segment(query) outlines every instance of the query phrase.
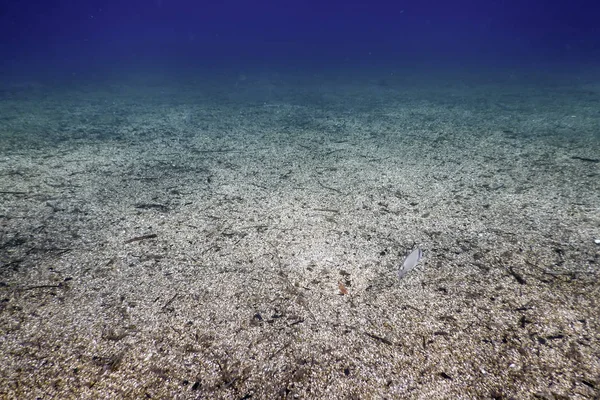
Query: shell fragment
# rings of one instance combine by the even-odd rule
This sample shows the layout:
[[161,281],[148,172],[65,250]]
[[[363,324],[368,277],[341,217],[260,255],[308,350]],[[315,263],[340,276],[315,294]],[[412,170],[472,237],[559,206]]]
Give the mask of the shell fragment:
[[422,249],[417,248],[410,253],[406,258],[403,263],[402,267],[399,269],[398,274],[399,279],[401,279],[409,272],[416,267],[416,266],[421,259],[423,255]]

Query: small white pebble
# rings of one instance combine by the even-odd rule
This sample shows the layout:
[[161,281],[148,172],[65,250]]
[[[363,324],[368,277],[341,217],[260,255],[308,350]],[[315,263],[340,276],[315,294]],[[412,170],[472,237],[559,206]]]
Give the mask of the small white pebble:
[[597,244],[600,244],[600,239],[596,239],[593,241]]

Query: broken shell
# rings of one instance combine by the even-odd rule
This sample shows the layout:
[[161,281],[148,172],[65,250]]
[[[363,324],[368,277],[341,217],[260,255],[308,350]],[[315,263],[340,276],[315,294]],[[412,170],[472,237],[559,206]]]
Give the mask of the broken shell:
[[403,278],[410,271],[415,268],[415,267],[421,259],[423,255],[422,249],[417,248],[408,255],[404,261],[402,266],[398,272],[399,279]]

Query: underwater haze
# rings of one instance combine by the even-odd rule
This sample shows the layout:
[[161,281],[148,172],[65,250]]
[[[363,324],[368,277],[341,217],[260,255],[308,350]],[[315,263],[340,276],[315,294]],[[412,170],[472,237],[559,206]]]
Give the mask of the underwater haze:
[[337,68],[359,68],[364,70],[384,66],[390,70],[427,68],[432,73],[450,68],[492,68],[543,69],[549,71],[567,66],[575,68],[592,67],[600,58],[598,18],[600,7],[592,0],[558,1],[523,1],[511,0],[479,1],[336,1],[242,1],[202,2],[178,0],[133,0],[125,2],[107,1],[30,1],[26,6],[13,2],[3,2],[0,18],[2,73],[38,76],[113,76],[124,70],[175,75],[189,69],[266,69],[318,70]]
[[489,0],[357,1],[198,1],[178,0],[38,1],[0,3],[0,399],[587,399],[600,397],[600,4],[592,1]]

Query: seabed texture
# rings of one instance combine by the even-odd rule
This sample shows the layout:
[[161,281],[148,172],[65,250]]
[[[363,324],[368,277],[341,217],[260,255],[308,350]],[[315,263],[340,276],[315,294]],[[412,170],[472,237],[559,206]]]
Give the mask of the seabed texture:
[[[3,85],[0,96],[0,397],[8,399],[294,399],[587,399],[600,397],[600,268],[600,114],[600,85],[540,79],[418,81],[386,75],[384,79],[254,76],[152,84],[145,82],[85,86]],[[420,264],[403,279],[397,278],[404,256],[417,247],[424,251]]]

